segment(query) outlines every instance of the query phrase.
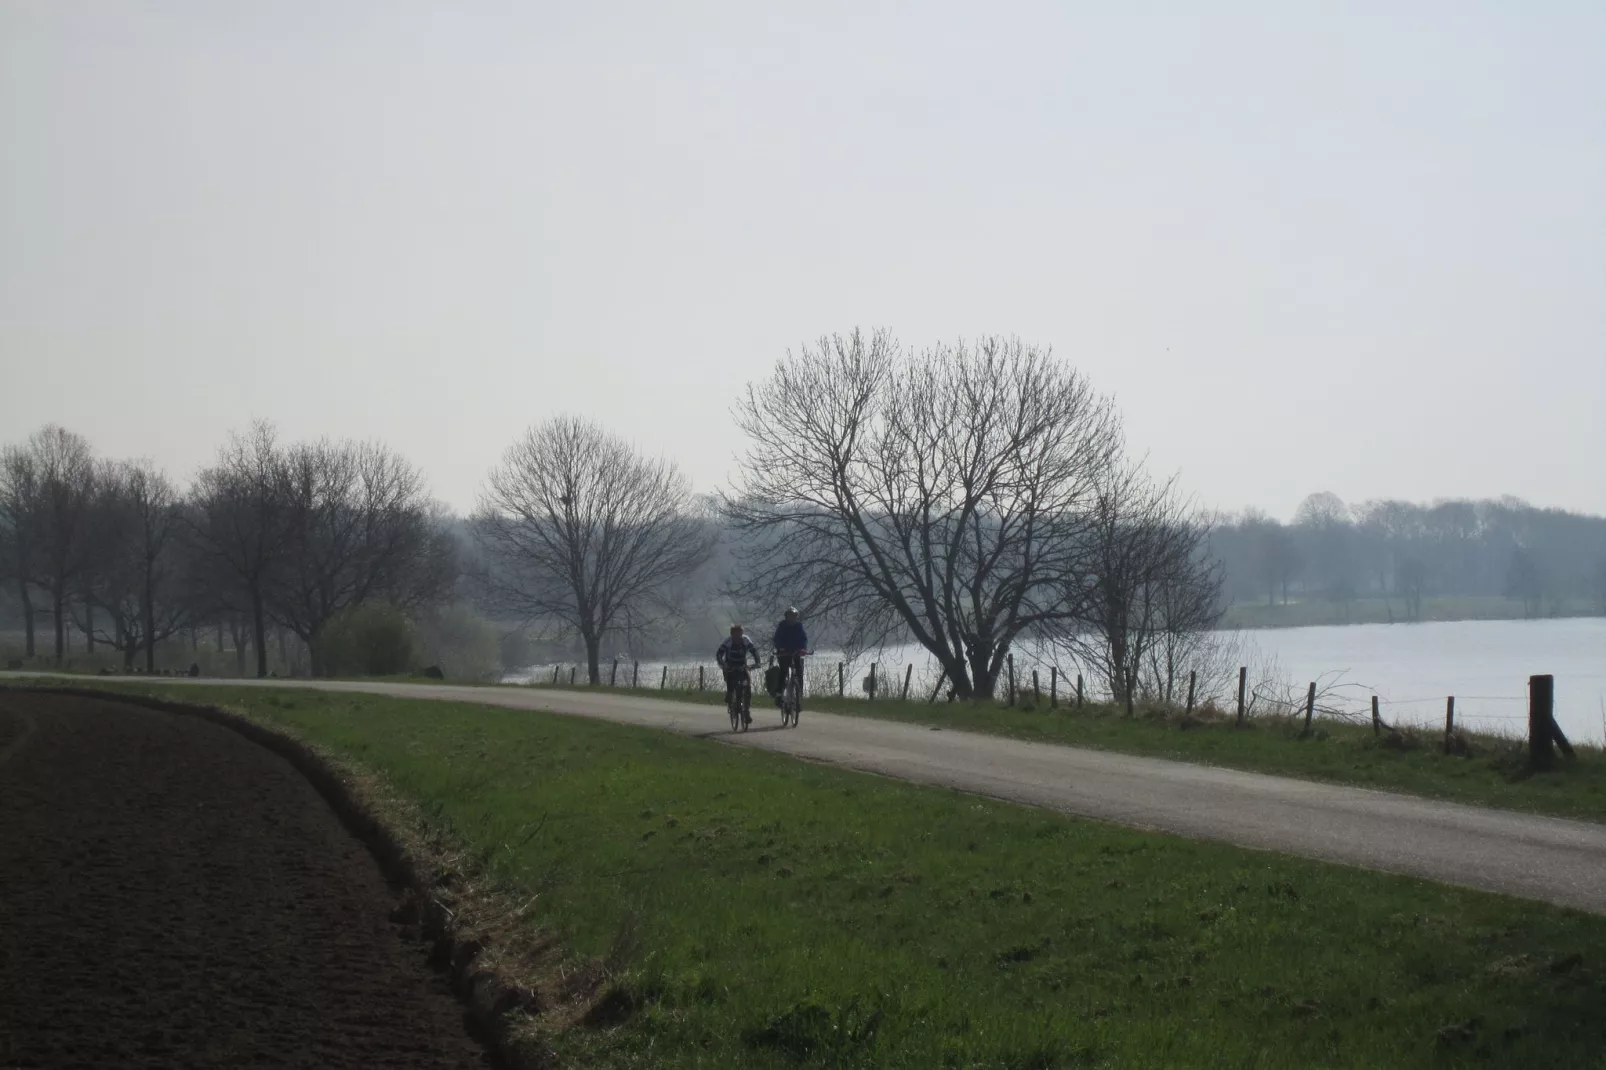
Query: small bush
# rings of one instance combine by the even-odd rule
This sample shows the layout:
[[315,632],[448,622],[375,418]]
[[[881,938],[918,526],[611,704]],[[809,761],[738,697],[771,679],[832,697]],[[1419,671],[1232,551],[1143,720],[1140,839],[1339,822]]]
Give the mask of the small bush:
[[351,609],[327,625],[317,640],[322,671],[326,675],[354,675],[377,676],[405,674],[417,662],[417,642],[413,625],[401,611],[386,604],[366,604]]

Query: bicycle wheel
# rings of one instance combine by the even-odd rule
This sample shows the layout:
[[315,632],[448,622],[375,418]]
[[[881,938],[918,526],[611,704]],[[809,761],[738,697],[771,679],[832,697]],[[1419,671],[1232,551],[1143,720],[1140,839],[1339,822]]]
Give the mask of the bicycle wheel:
[[732,732],[739,730],[741,721],[741,701],[733,688],[727,698],[727,710],[729,717]]
[[747,731],[751,720],[750,710],[751,692],[750,683],[744,683],[738,687],[737,711],[741,725],[741,731]]

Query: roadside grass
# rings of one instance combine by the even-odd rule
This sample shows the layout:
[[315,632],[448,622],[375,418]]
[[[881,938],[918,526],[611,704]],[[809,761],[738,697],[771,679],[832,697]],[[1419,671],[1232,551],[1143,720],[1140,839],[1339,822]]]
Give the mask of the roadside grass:
[[[1404,601],[1399,598],[1389,600],[1373,597],[1340,602],[1317,598],[1305,598],[1285,604],[1269,604],[1263,601],[1234,603],[1226,611],[1220,626],[1227,629],[1255,629],[1378,623],[1396,623],[1408,620]],[[1423,598],[1418,622],[1532,619],[1523,600],[1494,596],[1438,596]],[[1541,618],[1602,616],[1600,603],[1584,598],[1568,598],[1544,607]]]
[[[1328,718],[1317,718],[1308,737],[1299,718],[1257,715],[1238,727],[1233,716],[1207,706],[1188,716],[1180,709],[1140,705],[1131,717],[1117,704],[1061,702],[1055,709],[1029,698],[1013,708],[997,702],[927,702],[818,696],[806,700],[804,724],[811,710],[971,731],[1402,792],[1463,803],[1606,822],[1606,750],[1588,745],[1575,746],[1576,759],[1557,758],[1555,771],[1534,775],[1528,770],[1526,741],[1457,730],[1446,754],[1443,732],[1401,726],[1375,735],[1371,727]],[[647,690],[602,687],[593,690],[722,706],[723,691]],[[776,713],[761,693],[754,696],[755,724]]]
[[150,685],[120,688],[224,705],[320,744],[416,800],[432,822],[467,847],[510,901],[536,900],[532,923],[565,934],[576,974],[605,962],[595,1013],[552,1039],[566,1065],[621,1067],[1175,1067],[1606,1066],[1606,919],[1427,882],[1114,827],[636,727],[472,705],[305,691]]

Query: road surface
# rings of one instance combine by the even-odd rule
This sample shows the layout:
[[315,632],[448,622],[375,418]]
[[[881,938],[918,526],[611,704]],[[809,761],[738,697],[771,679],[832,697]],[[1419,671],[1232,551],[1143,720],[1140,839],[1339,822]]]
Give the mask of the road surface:
[[[582,716],[712,738],[859,770],[1131,826],[1336,862],[1533,899],[1606,915],[1606,825],[1487,809],[1365,789],[888,721],[805,711],[800,729],[764,726],[742,735],[731,734],[723,707],[607,693],[502,687],[269,679],[225,683],[371,693],[404,698],[448,700]],[[162,680],[166,683],[220,684],[224,681]]]

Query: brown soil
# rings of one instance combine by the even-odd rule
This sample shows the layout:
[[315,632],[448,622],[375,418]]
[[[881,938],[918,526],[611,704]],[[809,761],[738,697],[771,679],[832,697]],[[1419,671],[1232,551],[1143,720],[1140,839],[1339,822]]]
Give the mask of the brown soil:
[[424,944],[404,940],[389,918],[396,901],[372,856],[346,831],[325,801],[286,761],[224,727],[198,718],[100,700],[0,691],[0,1067],[484,1067],[488,1058],[465,1030],[463,1011],[441,976],[428,969]]

